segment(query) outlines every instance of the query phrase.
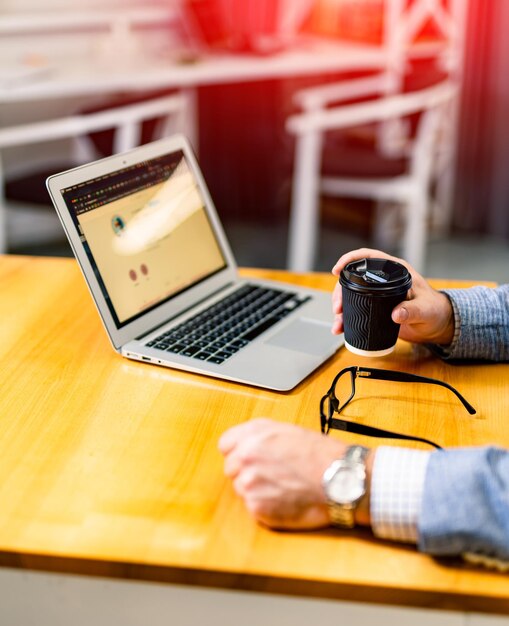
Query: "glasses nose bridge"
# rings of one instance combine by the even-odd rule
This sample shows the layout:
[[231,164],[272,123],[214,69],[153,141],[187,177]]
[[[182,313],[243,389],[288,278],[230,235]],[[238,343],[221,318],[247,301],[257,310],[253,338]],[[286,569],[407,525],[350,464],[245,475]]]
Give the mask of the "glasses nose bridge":
[[333,413],[338,411],[339,405],[339,401],[335,395],[329,395],[328,410],[328,415],[329,419],[332,417]]

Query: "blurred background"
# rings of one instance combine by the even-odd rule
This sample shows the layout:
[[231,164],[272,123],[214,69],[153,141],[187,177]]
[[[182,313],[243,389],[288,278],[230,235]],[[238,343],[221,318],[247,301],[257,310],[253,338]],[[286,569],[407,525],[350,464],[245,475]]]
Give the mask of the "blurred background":
[[[509,80],[509,44],[504,32],[509,23],[509,2],[503,0],[102,0],[0,0],[0,235],[4,252],[27,254],[72,255],[43,186],[47,175],[116,151],[115,129],[90,130],[85,124],[76,136],[65,136],[61,122],[71,116],[90,119],[96,112],[121,109],[177,93],[185,96],[183,109],[170,125],[162,124],[162,114],[142,122],[138,139],[141,144],[169,132],[182,131],[190,136],[239,265],[328,271],[339,256],[353,247],[370,245],[410,258],[427,276],[508,281],[509,269]],[[27,126],[52,121],[51,126]]]

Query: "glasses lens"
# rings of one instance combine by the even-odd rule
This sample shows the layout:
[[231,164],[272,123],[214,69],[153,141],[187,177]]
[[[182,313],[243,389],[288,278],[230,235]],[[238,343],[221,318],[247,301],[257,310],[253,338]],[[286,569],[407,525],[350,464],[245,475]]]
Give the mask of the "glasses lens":
[[348,401],[352,393],[352,380],[350,372],[345,372],[338,380],[335,387],[335,395],[338,401],[338,406],[341,407],[344,403]]

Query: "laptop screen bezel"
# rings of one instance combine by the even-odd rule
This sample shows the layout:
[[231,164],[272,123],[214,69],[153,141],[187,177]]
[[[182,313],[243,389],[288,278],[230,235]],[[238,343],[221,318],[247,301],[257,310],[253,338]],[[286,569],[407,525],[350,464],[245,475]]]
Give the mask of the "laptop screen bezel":
[[[116,155],[51,176],[47,181],[47,187],[57,212],[112,344],[117,352],[126,343],[150,332],[203,300],[211,294],[234,282],[238,277],[236,263],[196,158],[187,139],[181,135],[174,135],[121,154]],[[132,321],[119,326],[111,312],[93,266],[81,240],[75,221],[62,195],[62,191],[73,186],[161,156],[182,151],[203,196],[206,214],[225,260],[225,267],[202,281],[138,317]]]

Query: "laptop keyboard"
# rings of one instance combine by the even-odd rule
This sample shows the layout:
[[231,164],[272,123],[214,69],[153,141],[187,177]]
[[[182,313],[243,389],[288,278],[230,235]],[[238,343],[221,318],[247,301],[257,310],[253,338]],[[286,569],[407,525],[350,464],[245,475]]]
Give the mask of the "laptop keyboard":
[[205,310],[147,343],[146,346],[217,364],[221,364],[279,321],[310,299],[289,291],[247,284]]

